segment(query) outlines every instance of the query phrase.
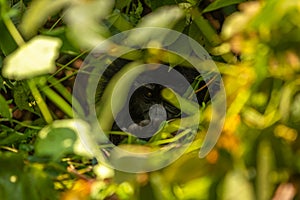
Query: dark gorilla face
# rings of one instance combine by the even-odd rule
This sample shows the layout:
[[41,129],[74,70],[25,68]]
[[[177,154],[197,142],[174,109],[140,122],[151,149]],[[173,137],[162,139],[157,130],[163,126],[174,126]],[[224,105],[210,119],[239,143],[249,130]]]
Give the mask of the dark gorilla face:
[[160,125],[163,121],[178,117],[181,113],[181,111],[164,100],[161,95],[162,90],[164,87],[158,84],[151,83],[153,84],[145,84],[136,89],[133,93],[129,100],[129,112],[130,116],[134,123],[132,124],[127,124],[127,131],[135,135],[140,138],[150,138],[158,130]]
[[[132,119],[135,123],[140,124],[141,122],[145,122],[150,119],[149,112],[151,107],[157,104],[163,106],[166,111],[167,116],[167,119],[171,119],[180,116],[180,110],[175,107],[164,100],[161,95],[161,92],[164,87],[158,84],[146,84],[135,90],[129,101],[129,112]],[[153,118],[161,119],[160,113],[154,114]],[[143,125],[146,123],[142,124]]]

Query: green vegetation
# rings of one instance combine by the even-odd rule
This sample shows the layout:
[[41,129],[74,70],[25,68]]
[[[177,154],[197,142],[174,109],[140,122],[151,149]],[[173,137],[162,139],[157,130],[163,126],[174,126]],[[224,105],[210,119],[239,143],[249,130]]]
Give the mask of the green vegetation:
[[[187,200],[226,199],[260,200],[299,199],[300,183],[300,104],[300,1],[278,0],[262,0],[258,1],[232,0],[162,0],[158,1],[142,0],[40,0],[0,0],[0,196],[2,200],[29,199],[33,200],[56,199],[69,200],[78,199],[83,200],[90,199],[121,200],[146,199]],[[200,106],[201,112],[201,128],[192,144],[182,156],[168,167],[149,173],[130,174],[111,169],[96,161],[88,150],[84,149],[77,132],[88,133],[88,124],[75,118],[72,105],[77,105],[72,98],[72,90],[75,79],[83,60],[96,45],[115,34],[138,27],[150,26],[169,28],[188,35],[204,47],[214,60],[222,76],[226,92],[227,114],[221,135],[215,147],[206,157],[199,159],[198,154],[210,120],[211,110],[210,104]],[[128,137],[128,144],[122,144],[125,150],[143,152],[150,152],[164,144],[178,140],[190,130],[186,130],[178,137],[170,138],[171,132],[178,129],[178,120],[165,122],[165,128],[147,143]],[[151,49],[147,52],[141,51],[123,55],[132,64],[137,64],[136,58],[142,57],[150,62],[168,62],[172,65],[185,64],[182,60],[174,55]],[[112,123],[106,119],[100,123]],[[82,113],[79,106],[75,112]],[[120,159],[130,159],[118,155]]]

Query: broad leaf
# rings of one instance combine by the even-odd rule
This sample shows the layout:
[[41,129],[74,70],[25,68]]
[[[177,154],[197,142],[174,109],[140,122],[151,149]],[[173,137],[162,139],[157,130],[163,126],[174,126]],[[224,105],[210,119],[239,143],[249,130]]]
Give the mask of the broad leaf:
[[255,199],[254,192],[253,188],[251,184],[244,175],[244,174],[238,171],[232,171],[227,174],[224,181],[223,196],[222,200],[223,198],[224,200],[231,199],[238,199],[249,200],[253,200]]
[[57,159],[66,154],[74,152],[73,151],[73,146],[76,139],[76,135],[73,130],[72,130],[68,128],[52,128],[50,129],[45,131],[45,129],[41,131],[39,135],[39,139],[36,144],[36,154],[39,156],[49,156],[55,158],[53,159]]
[[57,1],[49,0],[36,0],[31,2],[31,4],[29,8],[26,12],[24,16],[20,25],[20,29],[25,38],[29,38],[37,34],[38,29],[45,23],[49,16],[50,16],[56,13],[66,6],[68,4],[72,2],[71,0],[61,0]]
[[[65,155],[71,153],[75,153],[79,155],[90,157],[91,155],[92,144],[89,140],[86,134],[89,134],[88,129],[88,125],[82,121],[78,120],[71,119],[69,120],[60,120],[54,121],[52,125],[47,126],[39,132],[39,137],[36,143],[36,154],[39,156],[44,156],[52,158],[55,160],[60,158]],[[87,146],[90,149],[86,149]]]
[[182,18],[184,13],[183,12],[179,7],[175,6],[165,6],[167,7],[162,7],[154,12],[143,17],[141,21],[138,25],[137,27],[139,28],[148,27],[155,27],[168,28],[172,28],[178,20]]
[[5,58],[2,72],[3,76],[12,79],[20,80],[25,79],[31,78],[36,76],[54,72],[56,68],[55,61],[58,56],[58,52],[60,47],[62,43],[59,39],[45,36],[37,36],[31,40],[27,43]]
[[177,22],[184,17],[184,13],[183,10],[176,6],[166,6],[160,8],[153,12],[143,17],[137,26],[140,29],[136,29],[129,34],[128,40],[133,44],[138,44],[138,45],[146,43],[144,42],[149,42],[149,39],[155,39],[155,42],[159,42],[164,41],[163,44],[172,43],[177,39],[178,39],[178,35],[167,37],[167,33],[170,33],[171,31],[167,32],[159,31],[151,31],[147,28],[151,27],[166,28],[170,29],[174,27]]
[[0,153],[0,199],[11,200],[19,199],[20,200],[24,200],[28,199],[35,200],[41,200],[39,199],[47,200],[58,199],[57,193],[54,189],[52,180],[43,170],[40,166],[34,165],[25,164],[22,155],[18,154],[8,153]]
[[44,35],[59,38],[63,43],[60,51],[63,53],[74,55],[78,55],[80,52],[80,50],[73,45],[68,39],[66,33],[66,27],[58,27],[60,28],[56,28],[50,31],[46,30],[42,30],[41,33]]
[[97,45],[105,39],[105,37],[109,35],[107,28],[103,24],[99,23],[102,19],[106,17],[112,10],[114,4],[114,0],[96,0],[92,1],[76,1],[68,8],[64,14],[64,19],[69,29],[69,37],[80,46],[79,47],[88,49],[96,47]]

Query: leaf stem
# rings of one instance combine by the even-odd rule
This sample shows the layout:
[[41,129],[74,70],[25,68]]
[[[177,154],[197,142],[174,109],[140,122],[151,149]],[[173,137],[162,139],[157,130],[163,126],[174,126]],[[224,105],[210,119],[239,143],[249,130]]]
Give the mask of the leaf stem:
[[34,98],[35,99],[37,104],[40,109],[43,116],[46,122],[49,124],[53,121],[53,119],[49,110],[38,89],[34,80],[32,79],[28,79],[30,80],[27,80],[28,85]]
[[38,130],[42,129],[42,127],[30,125],[24,122],[23,122],[13,119],[9,120],[11,119],[1,118],[0,117],[0,122],[5,122],[3,121],[7,122],[5,121],[11,121],[15,123],[23,126],[24,127],[25,127]]
[[54,103],[66,114],[70,117],[73,117],[73,111],[71,106],[59,95],[53,90],[47,86],[45,86],[40,90]]
[[[28,80],[27,81],[28,85],[34,98],[35,98],[36,102],[39,107],[44,118],[47,123],[51,123],[53,120],[53,119],[48,108],[39,91],[36,86],[36,84],[34,80],[32,79]],[[3,21],[8,30],[12,37],[14,39],[18,46],[21,46],[26,43],[25,42],[21,35],[11,20],[8,16],[4,16],[3,19]]]
[[8,16],[4,16],[6,17],[3,17],[3,21],[9,32],[19,47],[20,46],[21,46],[26,43],[25,42],[22,37],[21,35],[11,20]]

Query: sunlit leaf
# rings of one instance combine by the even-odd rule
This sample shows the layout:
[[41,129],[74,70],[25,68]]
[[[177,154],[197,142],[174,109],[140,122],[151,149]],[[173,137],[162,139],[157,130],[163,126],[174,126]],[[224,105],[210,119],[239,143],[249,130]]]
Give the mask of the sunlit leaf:
[[149,29],[142,29],[145,28],[150,27],[167,28],[171,29],[184,15],[184,14],[183,10],[176,6],[165,6],[167,7],[162,7],[151,13],[143,17],[140,22],[137,26],[137,28],[141,28],[132,32],[129,36],[128,40],[134,44],[145,44],[143,43],[148,42],[149,38],[153,38],[156,40],[159,38],[161,40],[157,41],[153,41],[159,44],[159,42],[164,40],[164,44],[166,44],[166,39],[170,42],[174,42],[177,38],[173,37],[169,38],[168,39],[166,33],[162,35],[162,32],[158,31],[149,31]]
[[[222,32],[222,36],[226,39],[234,35],[234,34],[246,29],[250,21],[258,12],[261,6],[260,6],[259,2],[249,2],[244,4],[244,8],[243,12],[236,12],[231,15],[228,17],[226,19],[223,26]],[[239,26],[236,25],[238,24]]]
[[292,120],[296,122],[300,122],[300,94],[297,94],[293,100],[292,104],[291,105],[291,116]]
[[107,28],[102,24],[98,23],[111,12],[114,4],[114,0],[95,0],[93,1],[80,1],[72,2],[74,3],[68,8],[64,14],[64,19],[69,29],[69,37],[75,42],[82,48],[90,49],[95,47],[101,42],[109,35]]
[[176,189],[175,191],[179,199],[209,199],[209,190],[211,186],[213,180],[207,177],[202,177],[204,178],[200,178],[192,180],[186,183],[181,187],[176,187]]
[[232,171],[227,174],[224,181],[223,195],[223,200],[239,199],[248,200],[255,200],[254,191],[250,183],[247,179],[244,174],[238,171]]
[[144,17],[138,25],[137,27],[141,28],[146,27],[154,27],[171,28],[179,19],[183,17],[183,12],[179,7],[175,6],[169,6],[167,7],[162,7],[154,12]]
[[194,19],[193,20],[197,26],[201,33],[211,46],[216,46],[221,44],[221,39],[217,33],[217,31],[213,28],[211,24],[208,20],[204,18],[200,12],[201,11],[199,11],[195,9],[192,14]]
[[[124,66],[110,81],[110,82],[105,90],[102,98],[103,100],[102,102],[97,109],[99,110],[99,114],[98,119],[101,126],[102,130],[106,131],[110,130],[113,124],[113,113],[118,113],[121,109],[124,104],[125,103],[121,100],[126,98],[126,97],[130,88],[129,87],[135,78],[141,73],[145,70],[145,66],[141,66],[137,67],[140,63],[141,62],[133,62]],[[113,98],[117,93],[118,97],[119,98]],[[128,72],[133,69],[135,70],[130,73],[128,73]],[[126,74],[127,72],[127,76],[123,76]],[[109,102],[114,102],[112,103],[107,103]],[[113,107],[110,105],[114,105]]]
[[43,132],[43,130],[40,134],[40,137],[36,144],[36,154],[40,156],[49,156],[54,158],[55,159],[60,157],[65,154],[74,152],[73,151],[73,146],[76,139],[76,137],[75,133],[71,130],[67,128],[53,128],[47,132]]
[[155,199],[155,200],[162,199],[176,199],[175,194],[173,193],[171,185],[166,181],[162,175],[162,174],[157,173],[153,173],[150,177],[151,184],[149,184],[143,187],[143,190],[140,195],[139,198],[140,199],[150,200]]
[[104,180],[104,179],[113,178],[114,176],[114,171],[113,169],[106,166],[102,164],[97,164],[99,165],[94,166],[93,170],[95,174],[96,174],[98,178]]
[[69,54],[76,55],[80,52],[78,48],[75,47],[68,39],[66,34],[67,30],[66,27],[61,27],[57,28],[53,29],[55,30],[47,31],[41,31],[41,33],[48,36],[60,38],[63,42],[61,49],[61,52]]
[[50,125],[43,128],[39,133],[39,138],[36,144],[36,151],[37,155],[44,156],[52,157],[54,159],[60,158],[62,156],[69,153],[75,153],[78,155],[89,157],[92,157],[91,149],[93,149],[93,143],[88,140],[87,134],[89,134],[88,125],[80,120],[71,119],[67,120],[59,120],[55,121]]
[[120,198],[121,199],[133,199],[134,193],[135,192],[133,187],[130,183],[126,182],[122,182],[124,183],[121,183],[117,189],[116,194],[117,192],[117,194]]
[[63,8],[68,4],[72,2],[72,0],[61,0],[57,1],[49,0],[34,0],[36,1],[32,1],[30,7],[26,12],[24,16],[20,25],[20,27],[21,31],[26,38],[29,38],[37,34],[38,28],[39,28],[45,23],[49,16],[50,16],[56,13]]
[[271,199],[272,195],[272,192],[274,188],[274,184],[271,182],[270,177],[272,172],[274,168],[274,152],[271,146],[269,141],[265,140],[261,140],[260,143],[258,147],[257,156],[257,177],[256,181],[257,191],[257,198],[260,199],[264,200]]
[[55,71],[56,67],[54,62],[58,56],[58,51],[61,45],[61,41],[59,39],[45,36],[37,36],[31,40],[27,43],[5,58],[2,72],[3,76],[12,79],[18,80],[31,78],[35,76],[42,75],[47,73],[51,73]]
[[125,31],[130,29],[134,27],[129,23],[131,22],[127,21],[124,15],[124,14],[121,13],[117,11],[116,11],[110,16],[109,16],[108,20],[109,20],[111,24],[119,30],[121,31]]

